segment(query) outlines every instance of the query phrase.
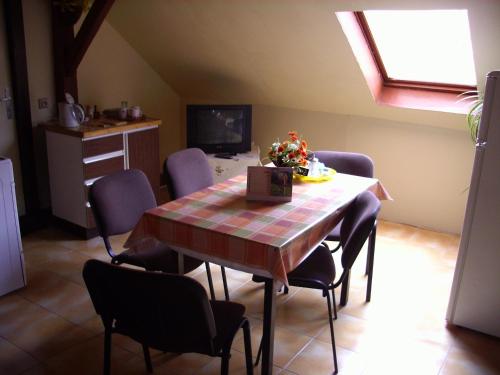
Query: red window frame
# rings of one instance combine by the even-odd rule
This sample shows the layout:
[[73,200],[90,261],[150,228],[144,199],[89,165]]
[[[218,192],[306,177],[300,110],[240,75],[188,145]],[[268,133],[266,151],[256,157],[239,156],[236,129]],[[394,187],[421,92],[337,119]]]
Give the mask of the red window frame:
[[469,91],[477,91],[477,86],[454,84],[430,82],[402,80],[388,77],[383,61],[379,52],[365,16],[361,10],[356,12],[353,12],[361,30],[371,54],[376,63],[376,66],[383,81],[383,85],[387,87],[403,88],[408,89],[415,89],[448,93],[460,94]]

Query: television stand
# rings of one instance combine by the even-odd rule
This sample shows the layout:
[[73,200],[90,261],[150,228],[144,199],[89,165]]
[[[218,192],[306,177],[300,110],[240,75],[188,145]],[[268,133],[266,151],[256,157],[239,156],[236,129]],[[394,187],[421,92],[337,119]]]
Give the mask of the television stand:
[[[228,153],[214,154],[207,154],[207,158],[213,174],[214,183],[218,183],[241,174],[246,174],[248,166],[256,166],[260,165],[260,148],[252,143],[252,148],[250,152],[235,154]],[[227,155],[229,156],[221,158],[220,154]]]

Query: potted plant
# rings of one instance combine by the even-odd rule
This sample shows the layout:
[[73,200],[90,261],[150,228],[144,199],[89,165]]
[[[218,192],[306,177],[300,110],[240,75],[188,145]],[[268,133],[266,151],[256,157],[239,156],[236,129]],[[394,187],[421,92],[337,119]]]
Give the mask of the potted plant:
[[466,117],[467,124],[472,142],[475,144],[476,143],[479,127],[483,106],[484,99],[482,94],[478,91],[467,91],[460,95],[463,97],[459,100],[465,100],[469,101],[470,107]]

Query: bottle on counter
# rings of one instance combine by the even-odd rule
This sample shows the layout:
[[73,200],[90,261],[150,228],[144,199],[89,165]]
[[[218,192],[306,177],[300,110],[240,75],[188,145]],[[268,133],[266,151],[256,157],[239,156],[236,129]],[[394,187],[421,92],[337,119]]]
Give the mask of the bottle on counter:
[[97,105],[94,105],[94,117],[95,119],[99,119],[100,117],[100,112],[98,110]]
[[119,117],[122,121],[123,120],[127,119],[128,109],[128,105],[127,101],[122,101],[121,103],[121,107],[119,113]]

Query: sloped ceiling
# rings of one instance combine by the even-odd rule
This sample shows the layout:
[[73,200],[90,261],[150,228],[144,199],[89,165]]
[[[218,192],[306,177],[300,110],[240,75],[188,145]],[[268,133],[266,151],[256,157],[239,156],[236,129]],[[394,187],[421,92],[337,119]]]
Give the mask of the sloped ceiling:
[[143,57],[182,98],[232,103],[240,102],[294,108],[307,110],[374,117],[439,126],[456,127],[457,121],[462,124],[463,116],[441,113],[384,107],[375,104],[358,65],[336,18],[334,12],[341,10],[383,9],[434,9],[444,8],[469,9],[477,74],[481,84],[488,70],[500,67],[500,50],[491,47],[497,45],[496,36],[500,35],[500,4],[497,0],[459,1],[406,1],[402,0],[344,1],[301,0],[116,0],[107,20]]

